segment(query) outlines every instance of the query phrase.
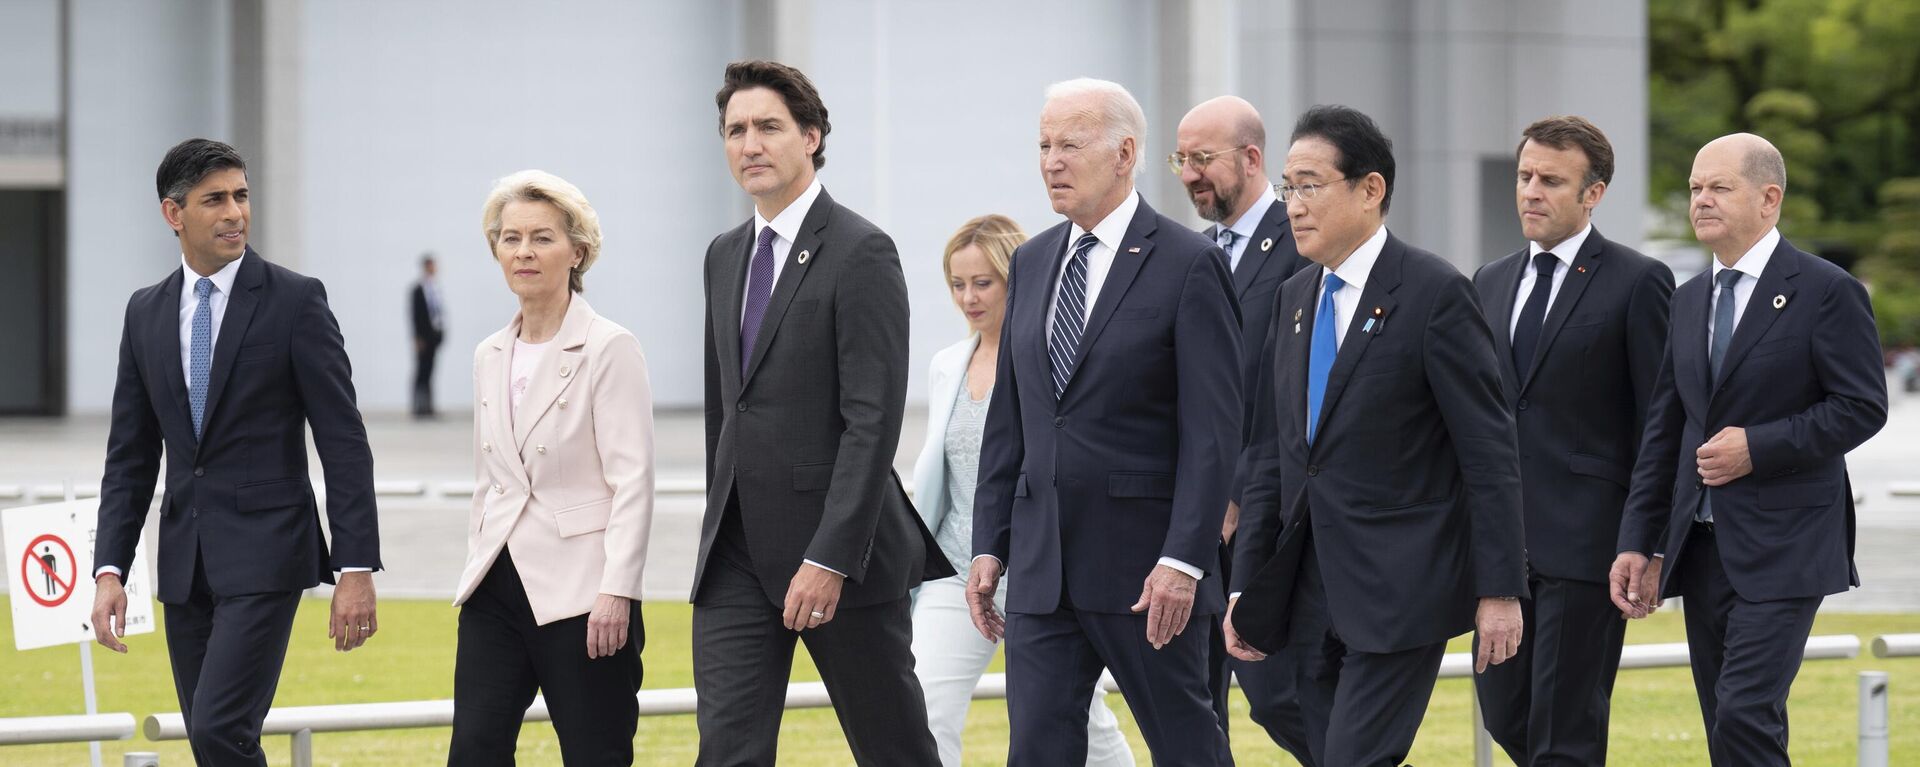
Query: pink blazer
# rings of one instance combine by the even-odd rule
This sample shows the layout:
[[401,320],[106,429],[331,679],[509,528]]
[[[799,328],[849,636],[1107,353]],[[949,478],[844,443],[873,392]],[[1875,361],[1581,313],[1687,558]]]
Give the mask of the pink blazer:
[[599,593],[639,599],[652,516],[655,478],[650,384],[641,347],[632,333],[595,313],[577,293],[556,336],[530,382],[516,416],[512,412],[508,391],[512,352],[522,318],[478,344],[474,362],[474,450],[477,480],[468,528],[469,555],[453,603],[459,605],[469,598],[505,547],[511,553],[538,625],[588,613]]

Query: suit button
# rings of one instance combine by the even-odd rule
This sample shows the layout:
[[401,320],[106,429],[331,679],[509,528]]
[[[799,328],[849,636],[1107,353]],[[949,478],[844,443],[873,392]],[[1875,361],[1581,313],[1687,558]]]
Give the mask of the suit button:
[[1529,401],[1523,398],[1517,401],[1517,409],[1523,411],[1528,409],[1529,405]]
[[748,402],[742,401],[738,403],[736,408],[738,412],[747,412],[749,408]]
[[1696,479],[1695,484],[1696,489],[1700,489],[1704,487],[1702,480]]
[[1053,421],[1053,425],[1057,428],[1063,428],[1067,420],[1063,417],[1056,417]]
[[491,452],[491,447],[490,442],[483,442],[483,447],[482,445],[483,452]]
[[568,404],[566,399],[562,398],[557,401],[557,407],[562,410],[566,409]]
[[481,401],[482,406],[484,407],[488,406],[489,403],[487,399],[483,398]]
[[1307,475],[1311,477],[1317,476],[1318,472],[1318,466],[1309,464],[1306,469]]
[[536,452],[543,455],[547,453],[547,448],[543,445],[536,445]]
[[493,492],[497,494],[504,494],[504,488],[499,484],[493,484],[492,487]]
[[205,473],[204,467],[195,467],[192,474],[196,477],[203,477]]

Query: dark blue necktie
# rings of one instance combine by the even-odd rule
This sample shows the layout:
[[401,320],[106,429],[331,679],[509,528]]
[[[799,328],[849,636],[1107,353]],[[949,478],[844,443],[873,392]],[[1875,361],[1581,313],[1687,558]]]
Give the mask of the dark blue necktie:
[[774,274],[774,259],[772,247],[776,234],[770,226],[764,226],[758,235],[756,247],[750,266],[745,305],[740,329],[741,353],[740,363],[742,376],[744,377],[769,303]]
[[[1710,369],[1714,385],[1718,382],[1720,371],[1735,328],[1736,286],[1742,276],[1741,272],[1729,268],[1722,271],[1714,277],[1719,289],[1714,306],[1714,325],[1711,337],[1710,354]],[[1711,499],[1713,488],[1706,488],[1702,495],[1701,505],[1697,517],[1700,522],[1713,522]]]
[[1317,432],[1317,424],[1321,411],[1329,375],[1338,351],[1335,304],[1334,296],[1345,284],[1336,274],[1328,273],[1325,278],[1323,293],[1315,317],[1310,351],[1307,404],[1307,443],[1311,445]]
[[1049,356],[1052,363],[1054,388],[1057,400],[1063,395],[1065,387],[1072,377],[1077,359],[1077,347],[1084,333],[1089,253],[1098,240],[1091,232],[1081,235],[1077,241],[1056,295],[1053,326],[1049,336]]
[[212,321],[210,299],[214,286],[210,279],[202,277],[194,284],[197,303],[191,322],[189,369],[189,401],[196,439],[202,435],[204,416],[207,398],[212,352]]
[[1523,383],[1532,366],[1543,328],[1544,318],[1550,302],[1553,279],[1558,260],[1550,251],[1544,251],[1533,256],[1536,278],[1512,334],[1512,351],[1514,367],[1519,380]]
[[1217,235],[1217,243],[1221,250],[1223,263],[1231,274],[1233,270],[1233,248],[1239,238],[1239,234],[1231,229],[1221,229]]

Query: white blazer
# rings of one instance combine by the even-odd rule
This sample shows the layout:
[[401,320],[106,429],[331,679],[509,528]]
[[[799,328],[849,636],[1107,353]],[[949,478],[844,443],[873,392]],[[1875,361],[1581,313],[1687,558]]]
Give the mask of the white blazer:
[[538,625],[588,613],[600,593],[639,600],[653,509],[655,476],[650,384],[641,347],[631,332],[594,313],[584,298],[575,293],[558,334],[534,373],[515,417],[508,395],[512,351],[522,323],[520,316],[477,346],[474,363],[474,445],[476,480],[468,532],[469,553],[453,604],[466,602],[505,548],[510,551]]
[[930,363],[928,373],[929,392],[926,440],[914,469],[914,505],[931,532],[937,533],[950,505],[946,470],[944,438],[958,392],[963,382],[971,358],[979,343],[979,333],[974,333],[967,338],[936,353]]

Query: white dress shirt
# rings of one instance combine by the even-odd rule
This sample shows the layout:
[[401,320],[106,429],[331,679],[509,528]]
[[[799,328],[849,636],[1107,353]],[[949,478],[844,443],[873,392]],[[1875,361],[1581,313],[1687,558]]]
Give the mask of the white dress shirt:
[[[1573,260],[1593,230],[1590,223],[1577,234],[1551,249],[1558,262],[1555,266],[1547,305],[1550,310],[1569,272]],[[1522,270],[1523,276],[1516,293],[1515,310],[1510,320],[1510,340],[1517,331],[1521,313],[1518,309],[1524,306],[1538,280],[1534,259],[1540,253],[1546,250],[1537,242],[1529,242],[1529,258]]]
[[1249,209],[1227,229],[1235,232],[1237,236],[1233,245],[1227,254],[1229,261],[1229,272],[1236,272],[1242,256],[1247,252],[1255,232],[1269,210],[1278,200],[1270,185],[1265,185],[1260,195]]
[[1710,298],[1708,316],[1707,338],[1710,349],[1712,340],[1720,293],[1718,281],[1720,273],[1730,268],[1745,275],[1734,286],[1734,310],[1733,317],[1736,330],[1756,287],[1758,280],[1782,238],[1775,227],[1765,235],[1730,267],[1724,266],[1717,257],[1712,262],[1712,280],[1709,284]]
[[[770,226],[776,234],[771,246],[773,258],[773,279],[768,288],[771,297],[773,287],[778,281],[804,220],[823,188],[817,176],[804,192],[770,221],[763,218],[756,207],[754,217],[753,235],[756,245],[762,230]],[[742,285],[742,322],[744,322],[748,292],[751,281],[750,277]],[[749,274],[753,254],[750,252],[746,255]]]
[[1323,267],[1320,287],[1314,296],[1314,312],[1318,311],[1319,301],[1325,285],[1325,275],[1329,273],[1339,276],[1345,284],[1334,294],[1335,326],[1338,330],[1335,336],[1336,350],[1343,345],[1350,326],[1359,310],[1359,303],[1370,273],[1382,251],[1387,239],[1387,230],[1382,226],[1341,263],[1337,269],[1329,270]]

